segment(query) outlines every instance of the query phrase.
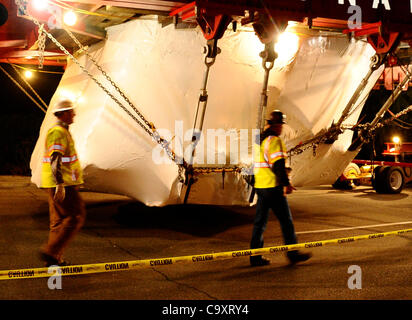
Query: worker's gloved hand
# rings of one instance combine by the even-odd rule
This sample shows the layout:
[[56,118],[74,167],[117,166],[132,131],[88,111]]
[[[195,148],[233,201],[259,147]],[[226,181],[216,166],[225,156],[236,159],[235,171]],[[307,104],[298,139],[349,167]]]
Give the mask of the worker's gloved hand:
[[65,188],[62,184],[58,184],[56,187],[54,198],[55,201],[59,202],[63,202],[63,201],[65,197]]
[[287,185],[289,186],[285,186],[284,189],[284,195],[287,196],[285,195],[290,194],[295,190],[297,189],[291,185]]

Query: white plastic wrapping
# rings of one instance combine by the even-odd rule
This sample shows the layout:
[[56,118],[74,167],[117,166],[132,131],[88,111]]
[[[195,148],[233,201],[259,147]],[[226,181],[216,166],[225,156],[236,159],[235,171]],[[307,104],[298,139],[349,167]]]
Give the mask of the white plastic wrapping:
[[[108,40],[93,46],[89,50],[98,63],[147,119],[152,122],[178,155],[186,155],[205,68],[202,48],[207,43],[199,29],[175,30],[173,24],[163,28],[154,20],[135,20],[127,23],[108,28]],[[84,172],[86,188],[93,190],[127,195],[151,206],[181,203],[187,190],[178,180],[178,166],[173,163],[159,163],[159,148],[149,135],[75,64],[70,62],[51,102],[51,106],[64,96],[75,99],[77,103],[75,123],[70,127]],[[367,73],[374,51],[366,42],[351,42],[343,37],[333,38],[314,36],[303,36],[300,40],[300,50],[287,66],[276,63],[270,75],[268,111],[281,109],[289,117],[284,136],[288,149],[311,137],[337,120],[357,87]],[[205,135],[208,129],[222,129],[232,134],[232,149],[222,144],[208,142],[207,135],[196,150],[196,166],[228,166],[221,163],[211,163],[208,153],[233,164],[247,166],[252,164],[252,131],[256,126],[258,108],[264,71],[259,53],[264,48],[252,31],[228,31],[218,43],[221,51],[211,69],[207,88],[209,96],[203,131]],[[356,154],[346,152],[352,138],[352,132],[346,132],[332,145],[321,146],[314,157],[311,149],[292,159],[292,182],[297,185],[333,183]],[[248,205],[250,189],[241,174],[236,173],[200,175],[190,191],[188,203],[227,205]],[[40,130],[40,135],[31,159],[32,181],[39,185],[45,134],[56,119],[49,109]],[[85,55],[79,57],[79,62],[134,114],[132,110]],[[359,102],[368,94],[379,74],[375,73]],[[356,123],[362,105],[348,118],[347,123]],[[233,148],[234,141],[239,149]]]

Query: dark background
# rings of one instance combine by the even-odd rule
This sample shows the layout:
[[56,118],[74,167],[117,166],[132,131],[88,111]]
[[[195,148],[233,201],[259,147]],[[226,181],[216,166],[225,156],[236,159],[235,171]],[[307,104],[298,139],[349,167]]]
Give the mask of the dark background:
[[[45,113],[36,106],[5,74],[0,70],[0,92],[1,96],[0,125],[0,175],[31,175],[29,164],[31,155],[38,137],[39,132]],[[30,84],[42,98],[48,105],[60,81],[62,75],[58,74],[54,74],[34,72],[32,78],[28,80]],[[0,65],[31,94],[36,99],[35,95],[31,91],[23,82],[10,65],[5,64]],[[42,70],[46,71],[63,72],[63,68],[57,67],[44,66]],[[24,67],[36,70],[38,66],[32,66],[28,65]]]
[[[2,100],[1,104],[0,119],[1,123],[0,130],[0,175],[31,175],[29,164],[31,155],[38,137],[40,127],[44,117],[44,113],[2,72],[0,72],[0,87]],[[395,125],[391,125],[377,130],[375,141],[375,160],[383,160],[381,154],[385,147],[384,142],[391,142],[394,135],[398,135],[404,142],[412,142],[412,129],[406,130]],[[61,79],[61,75],[36,72],[29,82],[48,105]],[[392,92],[382,88],[372,91],[360,115],[361,123],[370,122]],[[396,114],[412,104],[412,87],[407,91],[402,93],[389,110]],[[372,142],[364,146],[356,158],[366,160],[371,159],[373,151]],[[28,92],[32,93],[21,81],[11,66],[7,64],[0,64],[3,68],[24,86]],[[412,124],[412,111],[399,119]],[[44,66],[42,70],[62,72],[64,68]],[[38,66],[25,66],[36,70]],[[390,114],[386,113],[384,119],[390,118]]]
[[[357,156],[356,159],[369,160],[372,158],[373,150],[373,144],[375,151],[374,159],[379,160],[393,161],[394,159],[385,158],[380,154],[386,149],[385,142],[392,142],[392,138],[395,136],[399,136],[402,142],[412,142],[412,111],[399,118],[401,121],[409,123],[409,130],[396,125],[396,122],[392,121],[390,125],[377,129],[376,132],[375,142],[365,144]],[[376,114],[391,95],[392,91],[387,90],[383,87],[378,90],[373,90],[369,96],[361,113],[359,119],[363,119],[361,123],[371,122]],[[389,109],[392,113],[396,114],[408,107],[412,104],[412,87],[410,86],[408,91],[402,91],[402,93]],[[383,121],[392,117],[387,111],[384,116]],[[401,123],[401,126],[408,127],[408,125]]]

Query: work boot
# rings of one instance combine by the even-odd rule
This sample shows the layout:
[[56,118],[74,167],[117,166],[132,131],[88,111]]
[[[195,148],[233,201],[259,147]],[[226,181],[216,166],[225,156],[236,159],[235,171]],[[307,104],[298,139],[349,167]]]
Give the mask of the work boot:
[[250,258],[250,262],[251,266],[263,266],[268,265],[270,264],[270,260],[265,258],[261,256],[251,256]]
[[309,253],[302,253],[298,251],[291,251],[287,253],[287,256],[291,264],[295,264],[301,262],[303,262],[311,258],[313,254]]
[[62,260],[59,261],[59,260],[52,256],[46,253],[42,252],[40,252],[39,255],[40,259],[45,262],[45,267],[49,267],[54,265],[61,266],[66,266],[70,265],[70,262]]
[[50,267],[52,265],[58,265],[58,260],[54,257],[48,254],[43,252],[39,252],[39,256],[41,260],[45,263],[45,267]]

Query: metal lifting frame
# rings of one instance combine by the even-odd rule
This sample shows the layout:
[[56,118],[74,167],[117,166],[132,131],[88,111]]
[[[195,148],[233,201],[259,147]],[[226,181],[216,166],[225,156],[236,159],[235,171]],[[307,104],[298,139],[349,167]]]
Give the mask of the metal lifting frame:
[[375,70],[377,70],[382,63],[382,61],[378,55],[376,54],[371,58],[371,62],[369,70],[367,74],[363,79],[359,85],[355,92],[346,106],[340,118],[336,124],[338,126],[340,126],[343,122],[349,113],[363,91],[367,85],[370,77],[371,77]]
[[268,10],[266,10],[266,13],[254,13],[242,22],[248,23],[252,22],[253,28],[261,43],[265,45],[264,51],[260,52],[260,56],[262,59],[262,66],[265,72],[264,75],[260,103],[258,109],[257,122],[256,127],[262,133],[264,128],[268,97],[268,88],[269,74],[274,65],[274,62],[278,56],[274,49],[275,40],[280,30],[273,19]]
[[[412,72],[407,72],[404,80],[400,83],[398,85],[382,107],[381,108],[376,115],[374,119],[371,123],[367,125],[367,128],[363,130],[368,132],[375,129],[379,122],[383,117],[385,113],[392,105],[396,100],[402,92],[402,88],[410,81],[412,80]],[[367,135],[363,137],[362,130],[359,136],[352,144],[348,149],[349,151],[353,151],[360,147],[363,143],[367,142]]]
[[[329,130],[331,136],[324,142],[327,144],[332,144],[337,140],[339,135],[343,132],[340,128],[343,122],[347,117],[356,102],[367,85],[369,79],[372,75],[374,71],[378,69],[385,62],[389,52],[396,48],[400,36],[399,32],[395,32],[383,33],[382,28],[382,22],[364,24],[360,29],[347,29],[342,31],[345,34],[353,33],[351,34],[356,37],[367,36],[368,42],[374,49],[376,53],[372,58],[370,68],[367,74],[361,82],[343,111],[340,118],[336,124],[332,124]],[[356,146],[352,145],[349,149],[350,150]]]
[[368,72],[359,85],[344,109],[341,116],[336,124],[332,123],[331,127],[329,129],[329,137],[323,142],[326,144],[333,144],[337,140],[339,135],[343,132],[341,128],[343,122],[348,116],[352,109],[354,105],[358,100],[363,91],[367,85],[371,76],[379,67],[384,61],[377,53],[371,59],[370,67]]
[[210,67],[215,63],[216,55],[221,52],[217,47],[217,40],[209,40],[206,48],[205,46],[205,56],[204,61],[206,68],[204,73],[203,82],[201,89],[196,111],[193,125],[192,146],[192,150],[191,157],[188,164],[192,165],[196,147],[200,139],[203,127],[207,104],[208,100],[207,85],[210,69]]
[[375,23],[364,24],[360,29],[347,29],[342,32],[347,34],[352,32],[355,37],[367,36],[369,44],[374,48],[377,54],[385,54],[392,50],[396,44],[399,38],[400,32],[389,32],[385,33],[383,30],[382,22],[380,21]]
[[[384,63],[388,55],[390,56],[399,43],[401,36],[399,32],[384,32],[383,29],[382,22],[376,22],[378,23],[367,24],[363,26],[360,29],[353,31],[354,36],[367,36],[369,44],[374,48],[378,57],[379,57],[378,62],[374,67],[374,61],[372,61],[371,68],[368,74],[378,68],[380,64]],[[403,82],[399,84],[376,115],[374,119],[368,127],[368,130],[373,129],[381,119],[386,111],[387,111],[400,94],[404,85],[412,78],[410,73],[406,75],[406,76]],[[360,136],[354,141],[348,149],[348,151],[354,151],[360,147],[367,139],[364,138],[361,131]],[[348,33],[352,30],[345,30],[344,33]],[[360,85],[360,88],[365,80],[365,78]],[[338,125],[343,121],[339,120]],[[358,90],[354,93],[358,95]]]
[[186,205],[192,184],[196,181],[193,176],[194,174],[193,163],[196,147],[201,137],[208,99],[207,86],[210,71],[210,67],[215,63],[216,57],[220,52],[220,50],[217,45],[218,40],[223,36],[229,24],[232,20],[231,16],[211,11],[209,12],[205,7],[199,8],[195,2],[193,2],[171,12],[170,15],[174,17],[176,22],[180,15],[181,20],[186,20],[195,17],[195,19],[201,29],[204,36],[207,41],[207,45],[204,49],[205,56],[204,61],[206,68],[204,74],[203,81],[198,102],[193,125],[193,132],[191,144],[191,148],[192,150],[185,175],[185,185],[187,186],[184,201]]
[[273,40],[265,45],[265,49],[261,52],[262,62],[262,66],[265,72],[264,77],[261,95],[260,103],[258,111],[257,129],[259,129],[262,133],[264,128],[268,97],[267,92],[268,94],[268,86],[269,74],[274,65],[274,60],[278,57],[274,49],[274,42]]

